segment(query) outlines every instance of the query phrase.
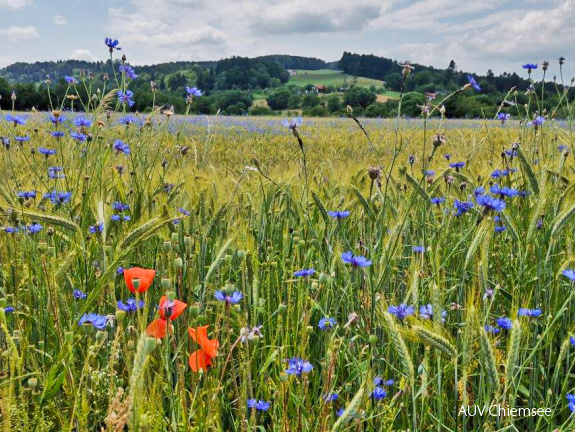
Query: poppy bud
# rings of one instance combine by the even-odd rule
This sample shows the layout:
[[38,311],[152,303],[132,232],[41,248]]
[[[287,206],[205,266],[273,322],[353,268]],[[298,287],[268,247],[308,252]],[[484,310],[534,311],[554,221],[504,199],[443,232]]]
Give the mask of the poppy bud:
[[323,272],[321,272],[319,276],[319,282],[323,284],[327,283],[329,280],[329,275]]
[[286,311],[287,310],[287,306],[284,304],[280,304],[277,311],[278,313],[283,315]]
[[129,351],[134,350],[135,346],[135,344],[133,340],[129,340],[127,344],[127,347]]
[[92,324],[87,322],[82,325],[82,329],[84,333],[88,335],[93,333],[94,328]]
[[230,264],[232,260],[232,256],[230,254],[226,254],[224,258],[225,262],[228,264]]
[[294,234],[293,241],[294,243],[298,243],[300,239],[299,236],[295,235]]
[[166,297],[167,297],[169,301],[174,301],[176,298],[176,293],[173,291],[167,291],[166,293]]
[[172,250],[172,246],[171,242],[167,241],[164,241],[163,244],[163,248],[164,252],[171,252]]
[[115,314],[116,321],[121,324],[125,319],[126,315],[126,311],[121,310],[117,310]]
[[29,388],[34,389],[37,387],[38,382],[37,378],[32,377],[28,379],[27,384]]
[[201,310],[200,304],[196,303],[189,308],[191,316],[195,318],[197,318],[198,317]]
[[40,253],[43,254],[48,250],[48,246],[46,242],[39,242],[37,248]]
[[183,266],[183,261],[181,257],[178,257],[174,259],[174,263],[175,267],[180,268],[184,267]]
[[375,345],[378,341],[378,336],[374,334],[371,334],[368,339],[370,344],[373,345]]
[[55,247],[53,246],[49,246],[48,249],[48,254],[51,256],[55,256]]
[[279,377],[281,382],[287,382],[289,378],[288,374],[283,371],[282,370]]
[[300,248],[301,248],[305,247],[306,243],[305,240],[300,240],[298,244]]
[[246,255],[245,251],[241,250],[238,250],[237,252],[238,258],[242,260],[245,259]]
[[152,337],[146,337],[145,342],[145,352],[148,353],[152,352],[156,347],[157,346],[157,342],[158,340]]
[[192,240],[191,236],[185,236],[184,239],[184,243],[187,248],[191,248],[192,244]]
[[171,241],[174,243],[178,243],[179,241],[179,234],[175,232],[173,233],[172,233],[171,237]]
[[270,264],[271,268],[276,269],[277,269],[278,265],[277,261],[274,261],[270,262]]
[[171,286],[171,279],[169,278],[162,278],[161,281],[161,286],[163,290],[168,290]]
[[318,289],[319,285],[318,283],[314,281],[315,282],[312,282],[311,286],[311,290],[315,291],[316,290]]

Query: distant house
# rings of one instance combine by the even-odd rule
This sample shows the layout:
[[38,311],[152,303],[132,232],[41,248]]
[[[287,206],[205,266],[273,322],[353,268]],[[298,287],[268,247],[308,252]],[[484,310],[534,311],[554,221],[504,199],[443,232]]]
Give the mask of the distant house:
[[326,85],[321,85],[319,86],[315,86],[316,89],[318,93],[325,93],[326,89]]
[[294,76],[297,75],[297,71],[292,69],[288,69],[288,72],[290,76]]

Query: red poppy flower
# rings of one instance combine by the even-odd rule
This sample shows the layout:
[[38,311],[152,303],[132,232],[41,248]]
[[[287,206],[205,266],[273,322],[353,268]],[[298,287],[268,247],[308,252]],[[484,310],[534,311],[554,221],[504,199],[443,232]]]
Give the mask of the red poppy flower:
[[[156,273],[156,271],[152,269],[145,269],[137,267],[132,267],[134,268],[127,269],[123,272],[127,287],[132,293],[145,293],[149,288],[152,284]],[[139,285],[137,291],[133,284],[133,279],[139,279]]]
[[161,318],[166,319],[166,311],[169,307],[171,313],[169,315],[169,319],[173,321],[184,311],[187,306],[187,304],[178,300],[168,301],[167,296],[162,296],[160,300],[159,307],[159,311]]
[[188,363],[193,371],[197,372],[200,370],[207,371],[208,366],[212,366],[212,358],[217,355],[217,349],[219,345],[219,341],[215,340],[210,340],[207,335],[207,331],[208,325],[199,327],[188,329],[190,335],[195,342],[199,344],[201,348],[190,355]]
[[[158,339],[164,339],[167,333],[168,320],[164,318],[158,318],[151,322],[146,331],[148,335]],[[170,322],[170,326],[172,326],[171,324]]]

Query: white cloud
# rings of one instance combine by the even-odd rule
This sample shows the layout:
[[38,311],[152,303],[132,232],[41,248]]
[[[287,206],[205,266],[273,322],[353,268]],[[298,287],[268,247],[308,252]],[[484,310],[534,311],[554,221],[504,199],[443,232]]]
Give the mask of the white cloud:
[[9,9],[14,10],[20,9],[30,5],[33,3],[32,0],[0,0],[0,9],[5,8]]
[[52,18],[52,22],[57,25],[62,26],[64,26],[68,24],[68,22],[66,18],[64,16],[60,15],[56,15]]
[[38,37],[39,35],[35,27],[31,26],[22,27],[20,26],[15,26],[8,28],[4,29],[0,29],[0,34],[6,37],[12,41],[20,41],[29,40]]
[[89,50],[85,49],[77,49],[72,52],[72,53],[69,58],[71,59],[78,60],[92,61],[96,61],[98,60]]

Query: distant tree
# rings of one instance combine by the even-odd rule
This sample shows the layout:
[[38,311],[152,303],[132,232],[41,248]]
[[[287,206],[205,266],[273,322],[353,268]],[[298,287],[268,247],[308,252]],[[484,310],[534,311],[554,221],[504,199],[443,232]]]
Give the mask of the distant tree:
[[362,87],[352,87],[349,91],[345,93],[344,100],[345,104],[354,107],[360,106],[365,108],[375,102],[377,98],[377,96],[366,88]]
[[278,110],[287,109],[289,105],[289,100],[292,94],[290,90],[286,88],[279,88],[272,93],[268,96],[267,100],[269,107],[273,110]]
[[334,95],[327,97],[327,111],[331,113],[334,113],[339,111],[343,108],[342,107],[339,96]]
[[321,101],[318,95],[314,93],[311,93],[304,96],[302,102],[302,106],[311,108],[320,105]]

